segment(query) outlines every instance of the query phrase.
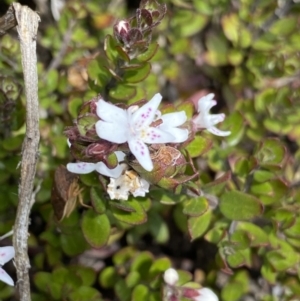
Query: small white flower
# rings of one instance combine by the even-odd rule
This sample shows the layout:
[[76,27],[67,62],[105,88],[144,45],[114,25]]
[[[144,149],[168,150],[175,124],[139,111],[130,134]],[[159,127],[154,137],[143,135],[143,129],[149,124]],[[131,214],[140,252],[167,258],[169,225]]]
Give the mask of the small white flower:
[[141,165],[145,170],[150,171],[153,169],[153,164],[151,159],[149,150],[146,144],[175,143],[178,141],[185,141],[188,137],[188,130],[177,129],[176,127],[184,123],[186,120],[185,112],[172,113],[171,121],[168,116],[164,115],[161,118],[163,122],[160,126],[154,127],[150,125],[154,122],[157,115],[157,109],[163,97],[157,92],[151,100],[141,107],[132,106],[125,110],[108,103],[101,99],[97,102],[97,115],[102,119],[96,123],[96,131],[99,137],[111,142],[121,144],[127,142],[131,151]]
[[219,300],[216,294],[211,290],[207,288],[202,288],[198,290],[199,296],[193,298],[194,301],[217,301]]
[[231,132],[229,131],[222,131],[213,126],[225,120],[225,114],[210,114],[209,112],[212,107],[216,105],[216,101],[212,99],[214,98],[214,94],[211,93],[203,97],[198,100],[198,112],[199,114],[193,119],[193,123],[196,125],[197,129],[206,129],[213,134],[219,136],[227,136],[231,134]]
[[131,170],[129,171],[125,171],[125,173],[119,177],[115,179],[113,178],[110,179],[110,182],[107,188],[107,191],[111,199],[124,200],[128,200],[129,194],[130,193],[135,197],[141,196],[144,197],[149,190],[150,184],[144,179],[140,178],[136,172]]
[[165,271],[163,276],[164,280],[168,285],[173,286],[176,284],[179,279],[179,277],[178,273],[175,269],[171,268],[170,268]]
[[0,247],[0,280],[11,286],[14,286],[14,282],[12,278],[8,275],[4,269],[2,269],[2,266],[9,261],[15,256],[15,252],[14,247],[10,246],[5,246],[7,247]]
[[[87,174],[92,172],[96,170],[99,173],[105,176],[111,177],[114,178],[118,178],[122,173],[124,169],[124,167],[120,164],[116,167],[112,169],[110,169],[102,162],[95,163],[85,162],[77,162],[75,163],[68,163],[66,167],[69,172],[80,174]],[[125,154],[124,153],[120,151],[116,151],[115,153],[117,157],[119,162],[123,160],[125,156]]]

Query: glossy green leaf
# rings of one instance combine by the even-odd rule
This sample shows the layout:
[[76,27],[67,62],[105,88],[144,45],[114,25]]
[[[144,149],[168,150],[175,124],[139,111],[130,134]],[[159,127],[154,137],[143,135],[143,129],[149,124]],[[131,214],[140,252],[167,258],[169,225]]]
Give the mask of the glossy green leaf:
[[134,301],[147,300],[147,299],[149,292],[149,288],[146,286],[142,284],[138,284],[133,290],[131,300]]
[[140,82],[146,78],[149,74],[151,70],[151,64],[147,62],[137,68],[133,70],[125,70],[123,77],[124,81],[128,83],[136,83]]
[[90,196],[93,207],[94,208],[96,212],[101,214],[105,212],[106,208],[106,200],[104,196],[104,191],[100,189],[101,188],[95,186],[90,189]]
[[190,217],[188,220],[188,230],[192,240],[194,240],[202,236],[208,228],[211,220],[212,214],[211,210],[210,209],[203,214],[199,216],[195,217]]
[[183,203],[184,208],[183,209],[183,213],[189,216],[194,217],[201,215],[207,211],[209,207],[207,199],[204,197],[199,197],[195,198],[192,198],[188,200]]
[[199,157],[200,156],[207,152],[212,146],[212,140],[202,136],[195,136],[191,143],[188,144],[185,149],[189,152],[189,155],[193,158]]
[[99,276],[99,282],[102,287],[107,289],[108,288],[112,288],[117,281],[119,277],[117,272],[115,268],[113,266],[109,266],[109,267],[104,268],[101,272]]
[[123,222],[133,225],[136,225],[141,224],[147,221],[147,215],[144,209],[138,201],[132,198],[130,198],[126,203],[126,205],[129,205],[132,210],[130,211],[125,211],[121,209],[111,206],[110,209],[115,218],[120,221]]
[[220,201],[220,210],[224,216],[232,220],[248,220],[261,215],[263,211],[263,207],[260,201],[252,195],[248,194],[238,191],[229,191],[231,192],[226,192],[221,196]]
[[91,246],[99,248],[105,245],[109,237],[110,233],[110,223],[106,215],[102,214],[103,215],[93,212],[95,211],[89,210],[84,213],[81,224],[82,229],[84,237]]
[[104,299],[102,299],[100,294],[99,291],[94,288],[85,286],[81,286],[75,291],[70,293],[69,297],[71,301],[101,301]]
[[109,93],[112,98],[118,100],[124,100],[122,101],[128,100],[132,98],[136,95],[136,89],[135,87],[119,83],[116,87],[112,88]]

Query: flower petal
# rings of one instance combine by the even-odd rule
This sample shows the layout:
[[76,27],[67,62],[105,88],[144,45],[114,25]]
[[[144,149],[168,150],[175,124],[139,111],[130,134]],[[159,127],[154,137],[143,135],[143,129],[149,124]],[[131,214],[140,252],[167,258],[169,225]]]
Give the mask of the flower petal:
[[212,107],[216,105],[216,101],[214,99],[213,101],[214,95],[215,94],[211,93],[203,97],[201,97],[198,101],[198,112],[208,112]]
[[119,162],[123,161],[126,156],[126,154],[124,152],[120,151],[115,151],[116,157],[117,155],[118,162]]
[[198,291],[200,295],[193,299],[195,301],[217,301],[219,300],[216,294],[211,290],[207,288],[202,288],[198,290],[196,291]]
[[178,272],[174,269],[172,268],[168,268],[170,269],[167,269],[164,273],[163,277],[165,282],[169,285],[173,286],[178,282],[179,278]]
[[96,164],[94,163],[82,162],[78,162],[76,163],[68,163],[67,166],[66,165],[68,171],[73,173],[80,174],[86,174],[90,173],[96,169]]
[[153,96],[153,98],[144,105],[134,112],[130,118],[130,126],[134,129],[140,129],[140,128],[149,126],[153,121],[158,107],[162,99],[162,95],[158,93]]
[[140,164],[145,170],[150,171],[153,169],[153,165],[148,148],[142,140],[136,139],[130,139],[128,142],[129,147],[131,151],[137,160]]
[[124,123],[122,124],[127,123],[127,114],[126,110],[124,110],[112,104],[108,103],[101,99],[95,104],[97,104],[97,108],[96,110],[98,117],[105,121],[113,123],[119,123],[117,124]]
[[167,132],[170,134],[174,137],[174,140],[170,143],[181,143],[187,140],[188,138],[189,133],[187,129],[173,128],[167,128],[163,130]]
[[162,130],[158,127],[156,128],[152,127],[148,127],[143,133],[142,137],[140,138],[146,143],[153,144],[153,143],[157,144],[164,143],[170,143],[175,142],[176,138],[170,133],[164,130]]
[[96,171],[101,174],[105,176],[107,176],[113,178],[117,178],[122,174],[124,167],[123,169],[122,165],[118,165],[118,166],[112,169],[109,169],[103,162],[99,162],[97,163],[96,164]]
[[140,178],[139,181],[139,186],[135,187],[135,189],[130,191],[134,197],[145,197],[146,193],[150,192],[149,191],[150,183],[144,179]]
[[224,131],[220,130],[215,127],[214,127],[207,128],[208,131],[215,135],[225,137],[223,136],[227,136],[231,134],[231,131]]
[[1,266],[5,264],[7,262],[14,258],[15,254],[15,252],[14,247],[10,246],[5,246],[7,247],[0,247],[0,264]]
[[119,143],[119,144],[127,142],[127,138],[129,130],[128,126],[124,126],[123,122],[117,123],[118,122],[111,123],[103,121],[99,121],[98,120],[95,126],[96,130],[98,136],[103,139],[114,143]]
[[14,282],[12,278],[7,274],[5,270],[0,267],[0,280],[7,284],[11,286],[14,286]]
[[181,125],[186,122],[187,118],[186,113],[183,111],[179,111],[181,112],[175,112],[162,115],[160,118],[163,122],[160,126],[160,128],[169,127],[176,127]]

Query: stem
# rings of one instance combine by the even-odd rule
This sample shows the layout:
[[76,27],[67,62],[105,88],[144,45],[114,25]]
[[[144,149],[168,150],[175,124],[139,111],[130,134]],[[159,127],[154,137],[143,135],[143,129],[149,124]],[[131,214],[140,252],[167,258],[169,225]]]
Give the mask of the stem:
[[29,8],[18,3],[13,3],[13,7],[15,11],[15,16],[18,24],[17,29],[20,40],[22,64],[24,76],[24,80],[26,101],[26,133],[22,147],[21,172],[19,188],[19,200],[14,228],[13,244],[15,249],[15,264],[17,272],[17,276],[18,280],[17,287],[21,301],[31,301],[29,275],[28,271],[30,267],[28,255],[28,246],[27,242],[28,236],[28,232],[29,216],[32,203],[34,181],[38,156],[38,149],[40,136],[39,129],[38,89],[37,65],[36,48],[36,37],[38,26],[40,19],[38,15]]

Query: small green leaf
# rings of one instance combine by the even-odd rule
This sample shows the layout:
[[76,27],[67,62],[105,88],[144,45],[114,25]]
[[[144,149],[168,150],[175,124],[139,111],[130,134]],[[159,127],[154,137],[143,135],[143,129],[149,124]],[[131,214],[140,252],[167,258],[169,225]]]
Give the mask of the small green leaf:
[[129,100],[135,96],[136,94],[136,88],[132,86],[127,85],[120,83],[115,87],[113,88],[109,91],[111,97],[117,100],[123,100],[121,101]]
[[110,233],[110,223],[106,215],[102,214],[102,215],[98,214],[91,210],[89,210],[85,212],[83,216],[81,225],[84,236],[87,241],[90,245],[94,247],[99,248],[105,245],[109,237]]
[[106,208],[106,201],[104,195],[104,191],[99,188],[100,187],[95,186],[90,189],[90,196],[93,207],[94,208],[96,212],[101,214],[105,212]]
[[136,60],[140,62],[146,62],[150,60],[156,53],[158,48],[158,43],[154,43],[150,44],[147,50],[143,53],[137,56]]
[[131,264],[130,269],[130,271],[137,271],[143,279],[148,275],[149,271],[150,268],[153,262],[153,256],[150,252],[144,251],[146,252],[141,252],[141,253],[137,255]]
[[108,267],[107,267],[102,270],[99,276],[99,282],[102,287],[107,289],[108,288],[113,288],[119,277],[117,272],[115,268],[112,266]]
[[188,151],[190,156],[193,158],[199,157],[200,156],[207,152],[211,147],[212,145],[212,140],[202,136],[198,136],[198,135],[191,141],[193,142],[189,143],[186,147],[187,152]]
[[114,285],[115,292],[117,296],[120,301],[129,301],[131,297],[131,289],[127,287],[126,282],[122,279],[121,279]]
[[149,288],[147,286],[140,284],[133,289],[131,300],[134,301],[147,300],[147,299],[149,292]]
[[276,167],[280,168],[282,165],[284,161],[286,153],[286,149],[284,146],[278,139],[268,138],[263,141],[260,145],[258,149],[255,153],[255,156],[260,164],[261,165],[265,167],[270,167],[268,168]]
[[188,219],[188,230],[190,235],[193,241],[194,240],[202,236],[208,228],[211,220],[212,214],[211,210],[209,210],[200,216],[196,217],[192,217]]
[[258,199],[251,195],[238,191],[229,191],[231,192],[226,192],[221,196],[220,201],[220,210],[225,217],[232,220],[248,220],[260,215],[263,211],[263,207],[261,203]]
[[75,291],[70,293],[68,297],[69,297],[71,301],[101,301],[103,300],[98,290],[94,288],[85,286],[81,286]]
[[184,208],[183,209],[183,213],[189,216],[194,217],[201,215],[207,211],[209,207],[208,202],[205,197],[195,197],[197,198],[192,198],[188,200],[183,203]]
[[120,221],[133,225],[141,224],[147,221],[147,215],[144,209],[138,201],[133,198],[130,198],[126,203],[126,205],[130,206],[134,211],[125,211],[121,209],[111,206],[110,209],[115,218]]
[[151,64],[147,62],[137,68],[133,70],[125,70],[123,77],[124,81],[128,83],[136,83],[140,82],[146,78],[149,74],[151,70]]
[[110,35],[107,35],[104,42],[104,50],[108,59],[113,62],[115,62],[118,56],[118,52],[116,48],[117,44],[115,39]]

